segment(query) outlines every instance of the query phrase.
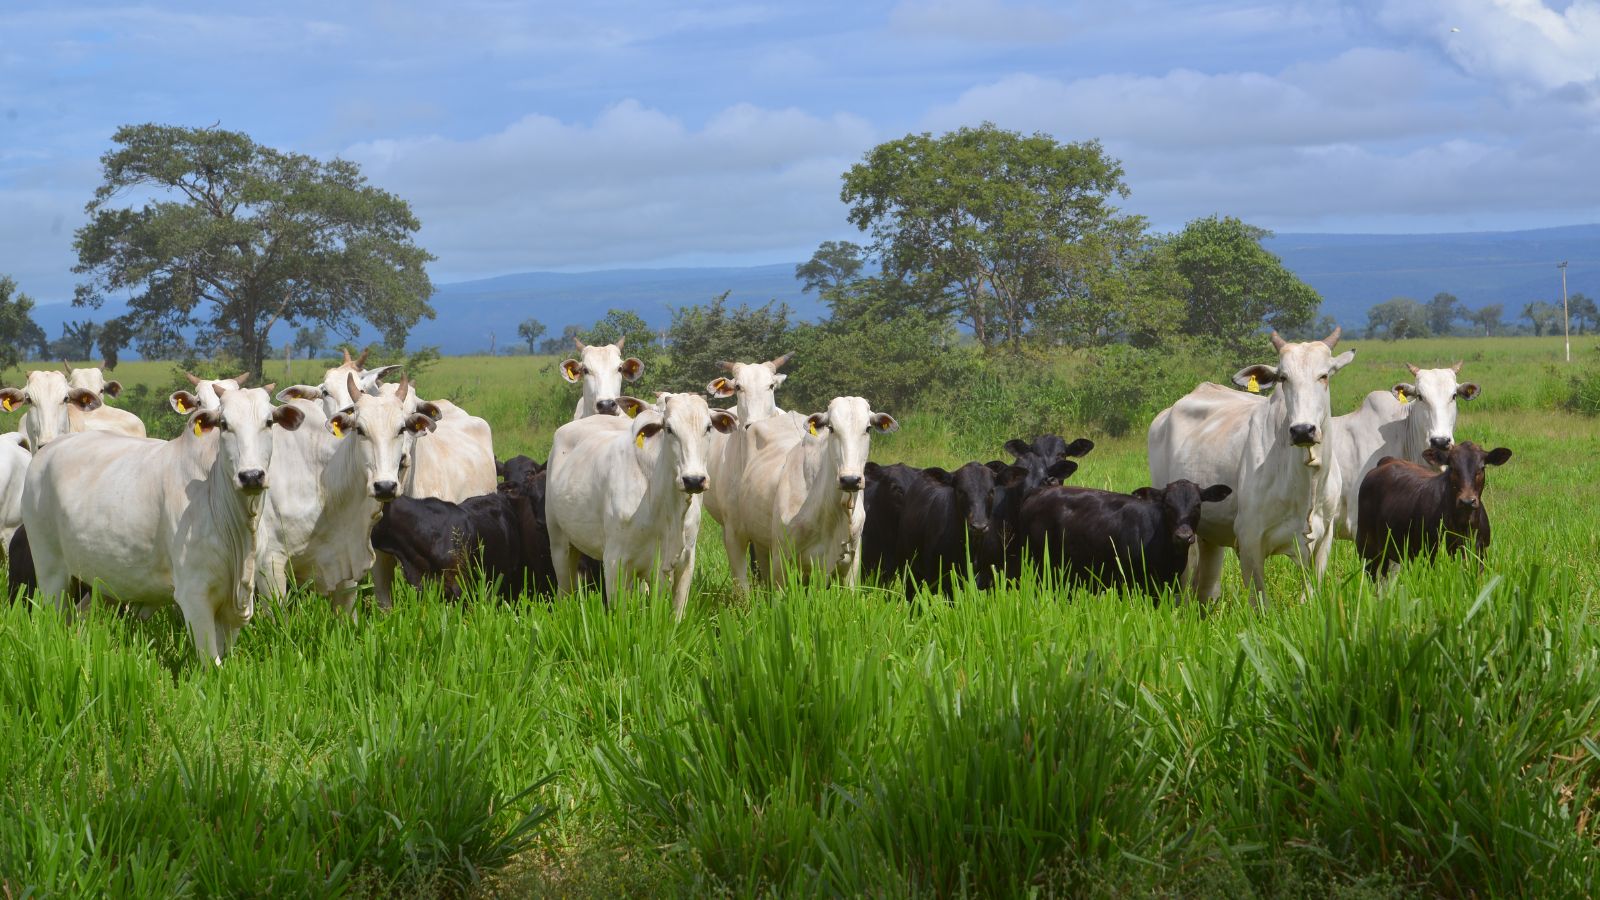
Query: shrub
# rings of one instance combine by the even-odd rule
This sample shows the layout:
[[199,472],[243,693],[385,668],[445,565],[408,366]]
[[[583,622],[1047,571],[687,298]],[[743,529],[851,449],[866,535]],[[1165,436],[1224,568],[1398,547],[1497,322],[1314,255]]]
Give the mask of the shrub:
[[705,305],[695,305],[674,309],[669,333],[671,357],[663,368],[660,382],[664,390],[697,392],[720,373],[717,363],[722,360],[753,362],[773,359],[790,350],[790,310],[787,305],[773,301],[757,308],[742,304],[732,310],[727,307],[728,292],[724,292]]

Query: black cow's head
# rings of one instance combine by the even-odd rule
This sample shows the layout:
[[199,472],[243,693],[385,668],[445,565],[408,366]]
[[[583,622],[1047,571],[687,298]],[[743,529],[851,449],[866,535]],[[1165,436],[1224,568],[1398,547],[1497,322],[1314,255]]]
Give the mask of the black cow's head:
[[1225,485],[1213,485],[1203,489],[1189,480],[1180,480],[1170,483],[1164,488],[1144,487],[1133,492],[1133,496],[1160,507],[1164,525],[1175,548],[1185,550],[1196,542],[1202,502],[1219,502],[1231,495],[1232,489]]
[[1431,447],[1423,453],[1424,460],[1432,465],[1444,468],[1457,511],[1463,513],[1469,513],[1481,506],[1481,496],[1485,481],[1484,466],[1489,465],[1497,466],[1503,464],[1511,458],[1513,452],[1504,447],[1485,452],[1478,444],[1469,441],[1456,444],[1448,450]]

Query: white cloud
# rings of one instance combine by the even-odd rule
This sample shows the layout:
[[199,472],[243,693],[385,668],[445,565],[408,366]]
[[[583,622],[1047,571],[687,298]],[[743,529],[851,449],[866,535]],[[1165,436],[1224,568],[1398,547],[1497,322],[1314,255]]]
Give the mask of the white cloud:
[[538,268],[610,266],[723,254],[791,253],[841,229],[844,217],[838,198],[839,174],[871,146],[875,137],[866,122],[845,115],[821,118],[793,109],[768,109],[742,104],[723,109],[698,128],[633,100],[611,106],[590,123],[570,123],[531,114],[492,134],[466,140],[439,137],[365,142],[347,150],[374,182],[410,200],[424,224],[421,243],[443,259],[444,277]]
[[1071,23],[1063,13],[1044,6],[1007,2],[1003,0],[901,0],[890,13],[889,22],[892,29],[910,35],[967,41],[1002,43],[1047,43],[1061,40],[1071,35]]

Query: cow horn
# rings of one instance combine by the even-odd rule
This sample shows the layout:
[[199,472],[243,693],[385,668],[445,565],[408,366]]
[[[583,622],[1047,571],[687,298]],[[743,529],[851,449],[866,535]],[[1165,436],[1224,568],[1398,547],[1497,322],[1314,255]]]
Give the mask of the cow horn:
[[626,336],[620,336],[615,345],[619,351],[623,350],[625,344]]
[[191,372],[184,370],[183,373],[187,380],[193,385],[197,385],[203,380]]
[[347,388],[350,395],[350,400],[353,405],[361,394],[359,386],[355,378],[353,373],[347,373]]
[[581,339],[574,335],[573,340],[577,350],[581,353],[587,346]]
[[71,374],[73,370],[69,362],[62,360],[61,365],[64,372],[69,375]]
[[1407,363],[1406,366],[1409,371],[1413,377],[1417,375],[1420,371],[1419,367],[1411,363]]
[[362,351],[355,361],[355,366],[359,369],[364,367],[370,351],[370,347],[369,347],[362,350]]
[[1335,347],[1339,340],[1342,334],[1342,327],[1336,325],[1333,331],[1321,341],[1331,349]]
[[793,353],[791,352],[782,355],[771,361],[772,368],[776,371],[792,359]]
[[347,366],[352,363],[352,358],[347,347],[340,347],[343,355],[343,365]]
[[408,374],[403,373],[397,389],[397,398],[403,401],[408,393],[409,387],[409,378]]
[[736,364],[733,362],[724,360],[720,360],[715,364],[724,371],[731,374],[735,372]]
[[252,376],[252,372],[246,371],[235,376],[234,380],[238,385],[242,387],[249,381]]
[[1461,360],[1454,364],[1451,368],[1454,373],[1459,373],[1460,370],[1465,360]]
[[1275,350],[1281,352],[1288,342],[1275,331],[1274,331],[1269,335]]

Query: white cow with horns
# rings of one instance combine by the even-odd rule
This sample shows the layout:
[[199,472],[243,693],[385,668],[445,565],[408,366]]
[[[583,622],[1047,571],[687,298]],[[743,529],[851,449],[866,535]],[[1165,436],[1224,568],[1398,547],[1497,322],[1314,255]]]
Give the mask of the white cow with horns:
[[716,378],[707,384],[706,391],[710,396],[722,399],[733,397],[740,427],[727,434],[713,432],[708,467],[711,480],[705,496],[705,508],[720,524],[738,507],[742,481],[741,477],[751,444],[749,430],[752,425],[777,417],[788,418],[797,436],[804,427],[804,416],[787,413],[776,405],[775,391],[788,377],[777,371],[792,358],[792,354],[785,354],[768,362],[748,363],[723,361],[718,364],[727,374]]
[[702,516],[701,496],[708,482],[706,459],[712,430],[725,433],[736,426],[735,416],[724,410],[711,410],[700,395],[663,393],[653,408],[631,397],[618,398],[621,405],[639,410],[633,419],[620,416],[593,416],[568,423],[557,430],[546,476],[546,519],[559,593],[570,593],[576,581],[579,554],[602,560],[606,597],[618,599],[621,585],[634,577],[647,579],[649,584],[671,585],[674,615],[683,616],[695,564],[696,543]]
[[98,584],[117,601],[145,607],[177,603],[188,625],[198,657],[218,664],[254,611],[253,590],[257,528],[269,481],[273,427],[290,431],[300,426],[304,415],[294,407],[273,407],[266,389],[221,390],[218,409],[190,411],[183,434],[170,442],[99,432],[70,435],[41,448],[28,472],[23,503],[23,522],[28,531],[41,596],[57,598],[66,609],[69,583]]
[[1290,555],[1320,578],[1326,567],[1342,493],[1340,431],[1332,426],[1329,387],[1330,377],[1354,359],[1354,350],[1332,354],[1342,332],[1337,328],[1321,341],[1290,343],[1274,332],[1270,338],[1279,355],[1279,365],[1251,365],[1232,376],[1244,392],[1207,382],[1156,416],[1148,432],[1148,464],[1154,485],[1185,479],[1201,484],[1227,484],[1234,493],[1222,502],[1202,505],[1199,539],[1187,578],[1192,589],[1205,597],[1219,596],[1223,547],[1235,547],[1253,604],[1265,603],[1265,559],[1274,554]]
[[724,543],[733,579],[741,592],[749,588],[747,549],[753,547],[764,577],[770,581],[788,559],[796,563],[802,575],[819,573],[853,586],[858,582],[865,509],[861,501],[871,436],[898,430],[898,423],[887,413],[872,411],[867,400],[859,397],[838,397],[831,401],[826,411],[806,417],[803,429],[795,429],[787,417],[770,418],[749,428],[750,454],[743,469],[739,507],[730,511],[724,524]]
[[1370,392],[1355,412],[1333,418],[1334,442],[1342,484],[1336,537],[1354,541],[1357,529],[1359,487],[1366,474],[1373,470],[1382,458],[1392,456],[1426,465],[1423,455],[1428,449],[1447,450],[1454,444],[1453,434],[1458,412],[1457,400],[1473,400],[1481,393],[1477,383],[1457,383],[1461,361],[1448,368],[1424,369],[1408,364],[1413,381],[1397,383],[1390,390]]
[[[36,370],[28,373],[23,388],[0,388],[0,410],[9,412],[27,406],[20,429],[24,432],[32,449],[37,451],[61,435],[86,431],[101,431],[143,438],[146,434],[143,423],[137,416],[124,410],[104,406],[101,392],[69,382],[67,374],[50,370]],[[107,386],[115,385],[113,396],[120,391],[119,383],[111,382]]]

